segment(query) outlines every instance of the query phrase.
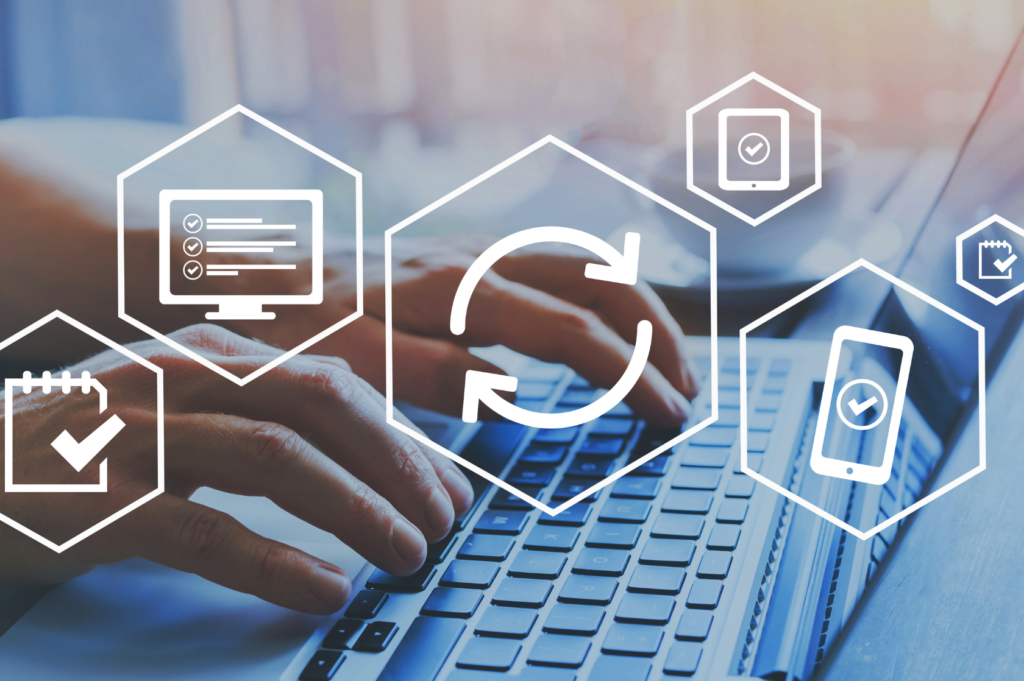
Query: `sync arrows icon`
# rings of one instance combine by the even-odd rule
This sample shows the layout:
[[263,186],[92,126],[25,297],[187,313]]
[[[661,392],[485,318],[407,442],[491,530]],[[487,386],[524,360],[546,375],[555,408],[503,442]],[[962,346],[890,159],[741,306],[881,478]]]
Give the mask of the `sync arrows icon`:
[[[454,335],[464,334],[469,300],[479,281],[500,258],[519,248],[540,243],[567,243],[589,250],[606,261],[607,265],[592,263],[586,265],[585,278],[635,286],[637,276],[640,234],[631,232],[626,234],[623,254],[606,242],[588,233],[571,228],[548,226],[524,230],[501,239],[483,252],[466,272],[455,294],[449,327]],[[625,372],[615,386],[594,402],[577,410],[559,413],[538,413],[523,409],[500,398],[494,391],[515,392],[518,382],[515,377],[467,370],[463,409],[463,422],[472,423],[478,421],[478,410],[480,401],[506,419],[531,427],[553,429],[577,426],[601,416],[623,400],[639,379],[648,358],[652,336],[652,325],[648,320],[638,322],[635,350]]]

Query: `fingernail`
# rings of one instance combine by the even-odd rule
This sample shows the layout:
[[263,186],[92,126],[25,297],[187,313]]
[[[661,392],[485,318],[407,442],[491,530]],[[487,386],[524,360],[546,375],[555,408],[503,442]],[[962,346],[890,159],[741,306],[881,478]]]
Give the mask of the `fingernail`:
[[399,557],[408,565],[417,569],[422,563],[425,557],[426,549],[426,542],[424,537],[413,525],[403,518],[397,518],[393,524],[392,533],[392,546]]
[[460,470],[452,468],[446,471],[442,477],[442,481],[447,489],[452,498],[452,502],[456,509],[465,510],[471,506],[474,496],[474,492],[471,484],[467,477]]
[[440,533],[447,533],[451,526],[454,520],[454,510],[451,502],[446,494],[441,487],[435,486],[428,497],[426,507],[424,511],[427,524],[434,531]]
[[316,598],[335,611],[342,607],[351,591],[351,582],[345,574],[332,570],[324,566],[317,566],[313,571],[309,580],[309,589]]

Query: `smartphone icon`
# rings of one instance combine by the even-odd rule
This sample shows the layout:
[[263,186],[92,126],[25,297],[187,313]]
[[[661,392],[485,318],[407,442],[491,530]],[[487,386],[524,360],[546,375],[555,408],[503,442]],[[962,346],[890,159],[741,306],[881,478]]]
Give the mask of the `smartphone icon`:
[[764,108],[728,108],[719,111],[718,136],[719,145],[718,164],[719,185],[721,189],[731,191],[773,191],[786,189],[789,185],[789,113],[786,109]]
[[[835,331],[832,342],[820,410],[813,443],[810,463],[813,471],[821,475],[852,480],[869,484],[882,485],[890,478],[914,347],[909,337],[843,325]],[[892,394],[876,382],[866,378],[848,378],[837,388],[836,381],[840,358],[844,350],[859,353],[865,349],[864,345],[888,348],[901,354],[895,389]],[[882,464],[877,466],[845,461],[824,456],[825,435],[830,424],[834,427],[847,427],[861,432],[887,426]]]

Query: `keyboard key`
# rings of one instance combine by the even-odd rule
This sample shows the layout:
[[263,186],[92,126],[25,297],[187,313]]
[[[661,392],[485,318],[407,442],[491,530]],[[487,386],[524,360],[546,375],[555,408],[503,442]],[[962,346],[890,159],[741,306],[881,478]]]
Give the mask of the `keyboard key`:
[[596,634],[603,620],[605,612],[604,608],[590,605],[578,605],[563,603],[557,603],[550,611],[543,626],[544,631],[550,633],[583,636],[592,636]]
[[[578,453],[583,455],[595,457],[617,457],[625,447],[626,441],[621,438],[600,438],[588,437],[580,448]],[[620,419],[616,419],[617,422],[631,425],[630,421]]]
[[722,502],[717,515],[717,522],[722,523],[741,524],[744,520],[748,510],[748,503],[744,501],[731,499],[727,499]]
[[740,391],[724,389],[719,392],[719,407],[735,408],[739,408],[740,404]]
[[538,616],[535,611],[518,608],[511,608],[494,605],[486,609],[476,627],[475,631],[476,635],[504,638],[522,639],[528,636]]
[[380,621],[375,621],[367,624],[367,625],[353,646],[353,650],[361,652],[376,653],[383,652],[395,636],[398,630],[398,625],[392,622]]
[[597,548],[632,549],[636,544],[641,533],[641,527],[619,524],[599,523],[592,528],[585,543],[587,547]]
[[[739,373],[740,369],[740,358],[737,356],[731,356],[723,359],[721,366],[721,373]],[[747,367],[746,365],[748,375],[756,374],[759,370],[761,363],[760,357],[753,357],[747,356]]]
[[571,428],[551,429],[542,429],[537,431],[532,440],[533,443],[549,443],[568,444],[573,442],[576,438],[579,432],[579,427],[569,427]]
[[697,574],[697,578],[716,579],[726,579],[732,562],[732,556],[730,553],[717,551],[708,551],[703,556],[698,567]]
[[628,551],[604,549],[583,548],[578,555],[572,569],[572,573],[577,574],[607,576],[622,576],[631,556]]
[[456,619],[447,619],[420,616],[415,618],[404,635],[398,643],[377,681],[434,681],[466,627],[463,621]]
[[304,669],[299,678],[302,681],[330,681],[346,658],[340,652],[329,650],[318,650]]
[[371,619],[377,615],[388,598],[389,594],[385,592],[368,590],[364,589],[359,592],[345,611],[345,618]]
[[731,448],[689,446],[684,448],[681,453],[680,460],[680,465],[687,466],[717,468],[723,468],[728,462],[729,456],[731,452]]
[[718,427],[716,428],[706,428],[692,435],[687,441],[691,446],[695,445],[709,447],[731,447],[737,439],[738,433],[738,429]]
[[[505,422],[487,422],[481,426],[462,450],[461,455],[465,460],[473,461],[489,470],[502,470],[515,452],[522,437],[527,429],[518,424]],[[470,481],[474,491],[474,502],[471,508],[455,519],[454,527],[459,530],[464,529],[469,518],[473,517],[477,508],[483,501],[492,484],[482,476],[470,476]]]
[[657,538],[652,537],[647,540],[642,551],[639,561],[642,565],[656,565],[676,567],[684,567],[690,564],[694,556],[696,544],[693,540]]
[[646,659],[631,657],[624,657],[616,655],[601,655],[597,660],[587,681],[647,681],[652,665]]
[[672,489],[679,489],[704,490],[716,490],[721,480],[722,475],[720,471],[714,469],[704,468],[680,467],[676,472],[672,481]]
[[769,367],[769,376],[785,376],[790,372],[792,365],[792,360],[788,358],[773,358]]
[[[496,492],[489,505],[489,508],[495,510],[507,510],[528,511],[534,508],[531,504],[524,500],[505,490],[499,489]],[[518,489],[529,496],[538,501],[542,500],[543,496],[542,488],[534,486],[519,486]]]
[[519,381],[516,392],[516,398],[539,400],[546,400],[552,395],[554,388],[554,383],[546,381],[541,382],[523,381]]
[[607,477],[617,465],[614,459],[610,459],[577,455],[574,459],[565,473],[565,477],[603,479]]
[[686,603],[688,608],[693,608],[710,610],[716,608],[723,589],[722,583],[718,581],[701,579],[698,579],[693,582],[688,595]]
[[712,492],[687,490],[670,490],[666,496],[662,506],[663,511],[678,513],[705,514],[710,510],[714,496]]
[[422,615],[442,617],[468,618],[472,616],[482,599],[482,594],[477,590],[446,587],[436,587],[431,593],[421,610]]
[[489,563],[477,561],[460,560],[456,559],[450,563],[439,583],[442,586],[476,589],[485,589],[490,587],[499,570],[499,566]]
[[539,608],[543,606],[552,588],[551,582],[532,579],[523,579],[512,577],[506,577],[499,585],[491,600],[492,604],[506,607]]
[[642,464],[631,471],[628,475],[639,477],[659,477],[665,475],[670,466],[671,459],[669,454],[662,454]]
[[573,548],[579,536],[579,530],[572,527],[548,526],[535,526],[524,543],[524,548],[531,550],[543,551],[568,552]]
[[781,405],[781,395],[777,394],[762,394],[758,400],[757,400],[755,408],[757,412],[777,412]]
[[[576,481],[568,479],[563,479],[556,488],[552,496],[553,501],[565,501],[574,498],[579,494],[585,491],[592,486],[593,482]],[[597,491],[583,498],[579,503],[593,503],[598,497],[601,491]]]
[[768,432],[772,430],[775,422],[775,413],[761,412],[756,412],[748,415],[748,432]]
[[661,479],[654,477],[631,477],[627,476],[619,479],[614,483],[611,493],[611,498],[628,498],[652,500],[658,495],[662,485]]
[[[748,469],[759,473],[763,462],[764,455],[754,454],[749,454],[747,458]],[[741,466],[742,460],[738,458],[737,459],[734,469],[734,473],[739,474],[743,473]]]
[[611,498],[606,501],[599,516],[599,521],[604,522],[640,524],[644,523],[650,514],[651,503],[645,500],[623,499],[615,499]]
[[483,513],[473,529],[473,533],[511,535],[517,535],[524,529],[529,517],[526,512],[518,511],[499,511],[489,510]]
[[565,555],[558,553],[525,550],[519,552],[508,570],[509,575],[515,577],[552,580],[558,577],[567,559]]
[[592,505],[587,503],[580,502],[554,516],[543,514],[538,520],[538,524],[543,525],[561,525],[577,527],[581,527],[586,524],[592,512]]
[[640,564],[634,570],[627,587],[628,592],[665,595],[679,595],[687,573],[682,568]]
[[598,391],[592,388],[587,389],[583,388],[571,388],[563,394],[558,403],[560,405],[576,407],[588,405],[597,399],[597,395]]
[[397,576],[389,574],[377,569],[366,582],[367,588],[400,593],[415,593],[424,591],[437,571],[435,566],[426,562],[417,572],[407,576]]
[[564,366],[558,364],[554,364],[533,360],[528,365],[519,376],[520,380],[534,382],[545,382],[550,384],[554,384],[560,382],[565,374],[566,370]]
[[615,616],[617,622],[654,625],[662,626],[668,623],[674,609],[675,599],[669,596],[627,592],[620,601]]
[[453,529],[445,538],[438,542],[428,546],[428,550],[425,562],[428,564],[438,564],[444,561],[450,553],[453,546],[458,535],[458,531]]
[[609,437],[627,438],[632,432],[634,424],[631,420],[618,418],[599,418],[587,435],[592,438],[598,436]]
[[582,665],[592,645],[588,639],[577,636],[570,636],[544,633],[536,641],[528,656],[528,664],[576,669]]
[[629,407],[624,403],[620,402],[614,406],[605,413],[604,417],[609,418],[633,418],[633,413]]
[[464,541],[456,557],[460,559],[493,561],[498,562],[505,560],[509,555],[515,543],[514,538],[497,535],[488,535],[470,534]]
[[747,440],[747,449],[748,453],[755,453],[759,454],[763,453],[767,450],[770,440],[770,433],[762,432],[749,432]]
[[524,485],[532,485],[544,487],[551,483],[556,470],[552,467],[540,467],[533,465],[527,465],[517,464],[512,470],[506,478],[506,481],[515,486]]
[[466,644],[456,663],[456,667],[463,668],[496,671],[508,671],[512,666],[521,649],[521,645],[513,640],[497,638],[473,637]]
[[[740,415],[740,410],[737,408],[724,408],[720,405],[718,420],[711,424],[709,428],[735,428],[739,426],[741,422]],[[697,420],[701,420],[710,417],[711,413],[710,409],[702,412]]]
[[571,603],[587,605],[609,605],[619,583],[614,578],[579,575],[570,575],[564,583],[558,595],[558,601],[565,603]]
[[726,488],[725,497],[749,499],[752,496],[755,485],[755,480],[744,474],[733,474]]
[[665,674],[691,676],[696,672],[702,653],[702,648],[700,644],[692,642],[680,641],[673,644],[669,650],[665,663],[664,670]]
[[766,394],[775,394],[784,392],[786,381],[785,376],[769,376],[765,381],[762,387],[762,392]]
[[733,525],[716,525],[712,531],[707,544],[707,548],[714,550],[732,551],[736,548],[740,534],[740,528]]
[[519,463],[525,463],[545,465],[555,465],[560,464],[568,452],[568,446],[563,444],[538,442],[531,442],[523,453],[519,459]]
[[609,630],[602,645],[602,653],[646,657],[653,657],[657,652],[663,637],[663,631],[658,627],[635,624],[615,623]]
[[699,516],[666,513],[658,516],[651,531],[650,536],[660,538],[696,539],[700,537],[705,521]]
[[344,618],[337,621],[325,637],[320,647],[336,650],[343,650],[350,649],[352,644],[364,626],[365,622],[357,619]]
[[712,613],[706,610],[696,610],[687,608],[683,610],[679,620],[675,634],[676,638],[681,640],[698,641],[704,641],[708,636],[713,618]]

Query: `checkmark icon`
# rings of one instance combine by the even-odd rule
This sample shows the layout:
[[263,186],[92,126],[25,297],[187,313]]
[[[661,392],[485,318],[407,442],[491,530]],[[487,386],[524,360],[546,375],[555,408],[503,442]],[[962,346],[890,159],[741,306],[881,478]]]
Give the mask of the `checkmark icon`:
[[198,220],[193,220],[188,222],[187,223],[188,227],[191,228],[195,228],[198,223]]
[[850,409],[854,414],[855,416],[859,416],[869,408],[878,403],[878,399],[873,396],[863,402],[858,402],[854,399],[852,399],[847,403]]
[[199,270],[198,266],[194,266],[194,267],[188,269],[187,271],[189,275],[193,275]]
[[1005,273],[1012,265],[1017,259],[1017,255],[1012,253],[1009,257],[1003,260],[995,260],[993,264],[1001,273]]
[[761,142],[758,142],[755,146],[751,147],[749,146],[745,148],[746,153],[752,157],[765,145]]
[[195,243],[194,243],[187,246],[188,250],[194,252],[199,246],[199,244]]
[[73,467],[79,472],[92,460],[98,455],[125,426],[124,422],[115,414],[79,443],[67,430],[63,431],[52,443],[53,448]]

